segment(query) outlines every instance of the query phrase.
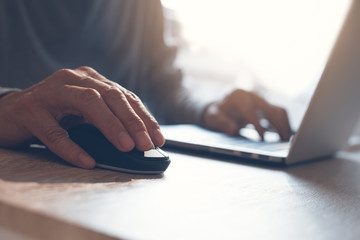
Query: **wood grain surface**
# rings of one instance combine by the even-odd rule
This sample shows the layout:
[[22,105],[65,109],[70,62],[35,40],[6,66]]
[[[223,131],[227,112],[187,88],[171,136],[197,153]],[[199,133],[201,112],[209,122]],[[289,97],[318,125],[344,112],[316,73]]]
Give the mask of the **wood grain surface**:
[[172,162],[165,174],[156,176],[134,175],[99,169],[86,170],[70,166],[44,149],[14,150],[0,149],[0,226],[30,239],[271,239],[360,239],[360,165],[360,153],[356,151],[340,153],[336,158],[324,160],[285,169],[271,168],[245,164],[231,159],[183,154],[169,151]]

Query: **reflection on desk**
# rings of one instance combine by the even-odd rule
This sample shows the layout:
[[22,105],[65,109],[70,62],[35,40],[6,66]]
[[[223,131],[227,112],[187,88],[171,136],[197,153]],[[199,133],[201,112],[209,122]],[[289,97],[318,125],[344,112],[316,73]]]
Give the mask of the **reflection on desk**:
[[335,158],[284,169],[271,168],[245,164],[228,159],[212,158],[175,152],[170,152],[172,163],[164,175],[155,176],[133,175],[100,169],[86,170],[71,166],[44,150],[35,149],[22,151],[0,149],[0,227],[30,239],[340,239],[358,239],[360,235],[360,158],[360,152],[342,152]]

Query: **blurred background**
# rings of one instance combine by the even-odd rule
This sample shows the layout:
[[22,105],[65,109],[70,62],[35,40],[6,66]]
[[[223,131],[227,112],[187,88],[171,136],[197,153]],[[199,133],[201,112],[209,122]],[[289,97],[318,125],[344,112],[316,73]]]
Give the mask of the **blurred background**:
[[[288,110],[293,127],[297,128],[306,106],[314,90],[351,2],[350,0],[250,0],[162,0],[166,20],[165,37],[168,44],[177,46],[179,50],[176,64],[184,70],[186,86],[202,90],[198,95],[203,98],[217,96],[224,94],[235,87],[255,91],[273,103],[283,106]],[[196,87],[201,84],[201,88]]]

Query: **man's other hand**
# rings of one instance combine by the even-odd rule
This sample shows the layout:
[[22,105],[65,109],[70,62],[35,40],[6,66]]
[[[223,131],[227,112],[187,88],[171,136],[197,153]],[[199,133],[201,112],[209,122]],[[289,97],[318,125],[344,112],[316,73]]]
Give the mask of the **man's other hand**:
[[262,98],[254,93],[242,90],[236,90],[229,94],[222,100],[209,105],[204,114],[204,124],[206,128],[226,133],[230,135],[238,134],[240,128],[244,127],[248,124],[252,124],[259,134],[262,139],[264,138],[264,130],[260,123],[259,112],[264,116],[277,131],[282,140],[289,140],[292,134],[288,118],[287,113],[283,108],[276,106],[270,104]]

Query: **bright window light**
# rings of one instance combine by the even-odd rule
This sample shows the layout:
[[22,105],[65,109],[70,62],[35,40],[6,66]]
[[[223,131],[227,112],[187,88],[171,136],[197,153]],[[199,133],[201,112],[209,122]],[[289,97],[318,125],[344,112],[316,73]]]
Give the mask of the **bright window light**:
[[[315,86],[336,38],[350,4],[350,0],[237,0],[162,0],[167,18],[171,20],[170,28],[175,26],[175,35],[174,29],[170,29],[171,34],[167,34],[169,42],[174,41],[180,46],[179,55],[179,64],[190,77],[201,79],[220,81],[224,84],[233,84],[246,87],[259,85],[274,93],[288,97],[297,98],[310,90]],[[244,73],[244,68],[253,74],[250,81],[249,75]]]

